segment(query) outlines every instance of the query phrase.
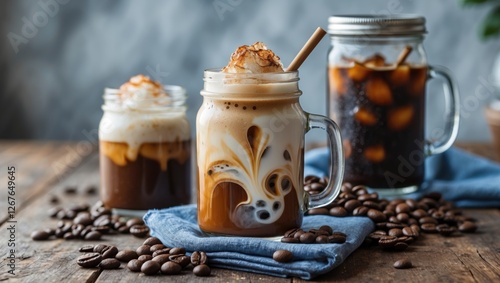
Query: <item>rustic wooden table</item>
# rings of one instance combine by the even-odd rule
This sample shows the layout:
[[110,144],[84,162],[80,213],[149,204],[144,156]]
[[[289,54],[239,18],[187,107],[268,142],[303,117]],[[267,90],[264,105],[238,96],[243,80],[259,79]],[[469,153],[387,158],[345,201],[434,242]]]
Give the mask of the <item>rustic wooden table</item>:
[[[256,274],[214,268],[210,277],[195,277],[190,271],[177,276],[146,276],[123,269],[116,270],[82,269],[74,262],[79,255],[76,249],[90,242],[78,240],[67,240],[31,241],[30,234],[33,230],[56,226],[56,220],[49,218],[47,212],[52,205],[50,201],[53,196],[59,197],[62,206],[67,206],[72,203],[95,203],[98,199],[98,194],[90,195],[84,191],[90,186],[99,186],[98,159],[97,151],[90,141],[73,142],[8,141],[0,141],[0,240],[0,281],[7,280],[14,282],[174,282],[182,281],[197,282],[230,282],[235,281],[300,282],[304,281],[296,278],[285,279]],[[360,248],[350,255],[343,264],[331,272],[316,279],[317,281],[380,282],[500,282],[500,209],[465,209],[465,214],[478,219],[479,229],[475,234],[468,234],[458,237],[445,238],[438,235],[425,235],[404,252],[384,252],[377,248]],[[117,245],[119,249],[136,248],[144,241],[128,235],[106,235],[102,242]],[[484,144],[462,144],[462,148],[493,159],[494,154],[491,146]],[[393,268],[392,264],[401,257],[409,257],[415,266],[411,269],[399,270]],[[8,190],[8,167],[15,167],[15,189]],[[64,189],[70,185],[78,188],[77,193],[73,195],[64,194]],[[8,200],[8,193],[15,191],[14,197]],[[8,273],[13,267],[15,275]],[[15,211],[8,209],[15,206]],[[11,261],[13,255],[16,259]]]

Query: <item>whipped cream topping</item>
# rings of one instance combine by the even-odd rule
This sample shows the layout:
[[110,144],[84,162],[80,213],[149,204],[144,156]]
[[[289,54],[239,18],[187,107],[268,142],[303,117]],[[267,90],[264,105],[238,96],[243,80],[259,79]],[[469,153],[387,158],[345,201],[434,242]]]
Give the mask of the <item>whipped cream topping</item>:
[[106,89],[105,100],[103,107],[104,113],[99,126],[99,139],[103,141],[124,143],[128,145],[126,155],[128,160],[135,160],[142,145],[148,143],[180,142],[190,140],[190,127],[186,116],[184,103],[185,97],[185,91],[182,87],[174,86],[164,86],[143,75],[136,75],[121,86],[118,90]]
[[257,42],[252,45],[244,45],[237,48],[235,52],[232,53],[230,60],[227,66],[222,69],[222,72],[229,73],[259,73],[280,72],[284,71],[280,58],[262,42]]

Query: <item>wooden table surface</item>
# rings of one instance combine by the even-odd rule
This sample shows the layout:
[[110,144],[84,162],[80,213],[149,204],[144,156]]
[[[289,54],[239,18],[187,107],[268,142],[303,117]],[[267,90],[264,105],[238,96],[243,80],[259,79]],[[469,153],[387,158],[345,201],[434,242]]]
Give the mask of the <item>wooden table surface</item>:
[[[0,141],[0,240],[0,281],[19,282],[175,282],[183,281],[194,282],[231,282],[235,281],[292,282],[303,282],[296,278],[278,278],[257,274],[220,269],[213,269],[210,277],[196,277],[190,271],[177,276],[146,276],[123,269],[116,270],[82,269],[74,262],[80,254],[76,249],[90,242],[79,240],[67,240],[31,241],[30,234],[33,230],[56,226],[57,221],[49,217],[47,212],[53,205],[49,200],[56,195],[61,201],[61,206],[65,207],[73,203],[95,203],[98,199],[98,194],[88,195],[85,191],[86,187],[99,185],[98,157],[96,148],[91,148],[92,142]],[[444,237],[432,234],[425,235],[403,252],[385,252],[377,248],[360,248],[348,257],[344,263],[331,272],[315,280],[325,282],[500,282],[500,209],[464,209],[466,215],[477,218],[479,227],[478,232],[457,237]],[[101,242],[115,245],[120,249],[139,247],[143,240],[127,235],[106,235]],[[14,165],[16,182],[14,199],[15,213],[9,215],[8,206],[8,169]],[[462,148],[493,159],[494,154],[491,146],[487,144],[461,144]],[[415,266],[411,269],[399,270],[392,267],[393,262],[403,257],[410,258]],[[8,274],[10,267],[11,243],[15,243],[15,275]],[[69,186],[76,186],[78,190],[75,195],[64,194],[64,189]]]

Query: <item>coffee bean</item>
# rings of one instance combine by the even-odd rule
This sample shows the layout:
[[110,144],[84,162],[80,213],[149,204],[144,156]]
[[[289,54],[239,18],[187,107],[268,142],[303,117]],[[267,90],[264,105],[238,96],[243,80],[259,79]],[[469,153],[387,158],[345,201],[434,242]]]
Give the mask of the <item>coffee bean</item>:
[[91,231],[85,235],[85,240],[97,240],[101,239],[102,234],[100,232],[96,231]]
[[194,267],[193,271],[194,275],[202,277],[209,276],[211,274],[211,270],[207,265],[203,264],[201,265],[197,265],[199,266]]
[[157,262],[161,265],[165,264],[164,263],[169,261],[170,259],[169,260],[170,255],[166,254],[164,254],[156,256],[151,259]]
[[137,259],[131,259],[127,264],[128,269],[132,271],[133,272],[140,272],[141,270],[141,268],[144,262],[141,261]]
[[321,207],[323,208],[317,208],[309,209],[307,212],[308,215],[327,215],[329,214],[329,210],[327,208]]
[[377,210],[381,210],[381,207],[377,202],[373,201],[369,201],[371,200],[362,202],[362,205],[368,208],[376,209]]
[[185,267],[190,264],[191,261],[189,256],[187,256],[183,254],[178,254],[174,255],[170,255],[169,257],[169,260],[179,264],[181,267]]
[[48,215],[52,218],[56,218],[60,210],[61,212],[62,208],[58,207],[53,207],[48,210]]
[[401,269],[407,269],[412,267],[412,262],[410,260],[406,259],[400,259],[393,264],[394,268]]
[[101,254],[103,250],[107,248],[109,246],[105,244],[99,244],[95,246],[94,245],[94,250],[93,250],[94,252],[99,253]]
[[105,258],[100,262],[99,267],[103,269],[118,269],[120,266],[120,261],[114,258]]
[[31,238],[36,241],[38,241],[47,240],[50,236],[50,234],[46,232],[48,231],[42,230],[36,230],[31,233]]
[[401,203],[396,206],[395,211],[395,212],[399,214],[400,213],[409,213],[411,209],[410,208],[405,202],[403,203]]
[[343,207],[339,207],[341,206],[337,207],[334,207],[330,209],[329,213],[331,216],[342,217],[346,216],[348,215],[348,211]]
[[406,236],[415,237],[417,236],[411,228],[412,227],[404,227],[402,230],[403,234]]
[[186,252],[185,248],[181,247],[175,247],[171,249],[170,250],[170,255],[185,254]]
[[[362,205],[360,201],[356,199],[352,199],[351,199],[344,204],[344,208],[349,212],[353,212],[354,209]],[[354,196],[352,197],[354,198]]]
[[377,222],[381,222],[386,220],[386,216],[380,211],[375,209],[369,209],[367,213],[367,215],[372,221]]
[[78,251],[81,252],[83,252],[88,253],[93,252],[94,246],[92,245],[86,245],[81,247],[80,247]]
[[165,249],[158,250],[153,252],[152,256],[154,257],[165,254],[170,255],[170,250],[172,249],[168,248],[163,248]]
[[98,253],[87,253],[77,258],[77,264],[85,268],[89,268],[96,267],[102,260],[102,256]]
[[76,236],[71,232],[66,232],[63,236],[63,238],[66,240],[70,240],[75,239],[78,237]]
[[196,251],[191,254],[190,261],[193,266],[196,266],[202,264],[206,264],[207,262],[207,256],[205,252],[201,251]]
[[150,229],[145,225],[133,225],[129,230],[132,235],[139,238],[143,238],[147,236],[149,233]]
[[329,242],[328,237],[327,235],[320,235],[316,237],[315,242],[318,243],[327,243]]
[[316,237],[315,236],[313,233],[307,232],[303,234],[302,234],[299,239],[301,243],[312,243],[314,242]]
[[150,250],[153,254],[155,251],[161,250],[167,247],[162,244],[154,244],[156,245],[152,245],[150,249]]
[[290,237],[283,237],[282,239],[281,237],[281,242],[284,243],[300,243],[300,240],[296,238]]
[[459,231],[461,232],[468,233],[472,233],[476,231],[477,229],[477,225],[474,223],[470,221],[466,221],[462,223],[458,226]]
[[136,250],[138,256],[143,255],[152,255],[152,252],[150,250],[151,247],[148,245],[143,245],[139,246]]
[[141,267],[141,272],[142,272],[146,275],[152,275],[157,274],[161,267],[160,266],[158,262],[151,260],[144,262]]
[[425,223],[420,226],[421,230],[427,233],[435,233],[437,232],[436,225],[432,223]]
[[368,207],[364,206],[360,206],[356,208],[352,212],[354,216],[365,216],[367,213],[369,209]]
[[119,251],[116,255],[115,258],[123,262],[127,262],[133,259],[137,259],[138,257],[138,255],[136,251],[128,249],[124,249],[126,250]]
[[333,231],[332,227],[327,225],[324,225],[320,227],[319,230],[321,230],[326,231],[330,236],[333,232]]
[[398,241],[398,239],[396,236],[392,236],[386,235],[388,236],[383,236],[379,239],[378,243],[380,247],[387,248],[394,247]]
[[300,229],[298,231],[297,230],[293,236],[295,239],[300,239],[300,235],[301,236],[306,233],[304,230]]
[[150,255],[144,254],[146,255],[140,255],[138,258],[138,260],[145,262],[153,259],[154,258]]
[[144,225],[144,221],[140,218],[136,217],[134,217],[130,219],[126,222],[126,225],[130,228],[135,225]]
[[283,263],[289,262],[291,261],[293,257],[293,253],[287,250],[280,249],[282,250],[276,250],[273,254],[273,256],[272,256],[275,261]]
[[449,236],[455,232],[457,230],[453,227],[451,227],[446,224],[441,224],[436,226],[436,230],[442,235],[445,236]]
[[388,235],[398,237],[404,236],[403,235],[402,229],[398,228],[393,228],[388,231]]
[[160,240],[156,237],[150,237],[146,239],[143,244],[146,245],[152,246],[160,244],[162,244],[161,240]]
[[430,216],[426,216],[419,219],[419,221],[420,224],[432,223],[433,224],[438,224],[438,221],[434,218]]
[[339,232],[333,232],[332,235],[328,236],[328,242],[331,243],[343,243],[345,242],[347,238],[346,234]]
[[167,261],[169,262],[166,262],[161,265],[161,272],[162,274],[171,275],[176,275],[181,273],[182,269],[181,265],[171,261]]
[[427,212],[425,210],[421,209],[417,209],[412,212],[411,213],[411,214],[413,217],[418,219],[428,216]]

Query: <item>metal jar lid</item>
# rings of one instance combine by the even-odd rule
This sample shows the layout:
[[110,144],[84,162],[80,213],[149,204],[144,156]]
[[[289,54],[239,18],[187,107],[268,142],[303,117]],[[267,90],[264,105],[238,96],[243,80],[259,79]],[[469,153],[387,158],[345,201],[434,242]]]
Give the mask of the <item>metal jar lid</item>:
[[328,33],[333,36],[358,36],[362,35],[367,36],[382,36],[405,35],[421,35],[426,33],[425,24],[425,18],[417,15],[393,15],[389,16],[373,15],[335,15],[330,17],[329,18]]

